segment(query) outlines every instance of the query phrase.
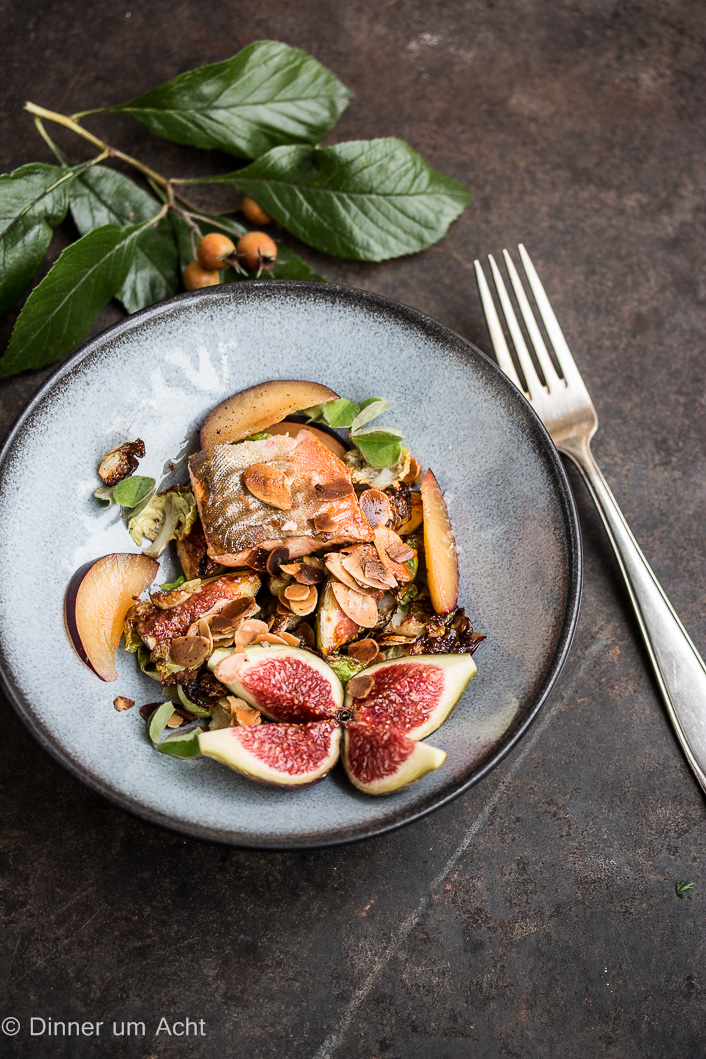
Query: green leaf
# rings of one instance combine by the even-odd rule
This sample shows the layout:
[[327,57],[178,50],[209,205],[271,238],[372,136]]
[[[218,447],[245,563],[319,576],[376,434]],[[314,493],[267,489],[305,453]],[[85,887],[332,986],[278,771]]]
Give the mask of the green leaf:
[[114,486],[102,485],[94,490],[93,496],[105,503],[110,507],[116,503],[114,496]]
[[[114,170],[100,166],[96,166],[76,179],[70,190],[70,208],[73,219],[81,235],[107,224],[123,226],[146,222],[158,212],[159,205],[152,196],[128,177]],[[116,295],[129,314],[179,293],[182,288],[177,249],[173,231],[168,221],[163,220],[157,228],[147,228],[138,238],[133,261],[127,276]]]
[[113,499],[122,506],[128,508],[134,508],[153,492],[156,483],[154,478],[136,475],[132,475],[116,484],[113,489]]
[[388,411],[390,406],[388,402],[382,399],[376,398],[371,398],[363,402],[360,406],[360,411],[350,426],[351,434],[357,433],[364,425]]
[[180,575],[174,582],[170,583],[165,583],[160,585],[160,589],[164,591],[170,591],[178,588],[186,582],[186,579],[184,575]]
[[164,702],[151,716],[149,722],[149,736],[156,750],[169,755],[184,758],[192,758],[200,756],[200,750],[198,740],[200,727],[182,735],[171,736],[160,743],[160,738],[174,712],[174,708],[172,702]]
[[378,261],[420,251],[438,241],[471,200],[470,193],[456,181],[435,171],[406,143],[394,137],[374,140],[346,142],[322,149],[302,146],[277,147],[242,170],[194,182],[223,184],[237,189],[255,198],[262,208],[301,240],[325,252],[345,258]]
[[401,440],[392,431],[374,430],[369,432],[363,431],[350,438],[371,465],[378,468],[392,467],[399,461],[401,453]]
[[261,41],[248,46],[230,59],[186,72],[128,103],[105,108],[104,112],[127,113],[138,119],[153,132],[179,143],[197,147],[221,149],[239,157],[255,158],[274,147],[286,143],[316,143],[333,127],[350,101],[351,94],[333,73],[302,51],[276,41]]
[[101,310],[120,288],[126,277],[133,258],[136,237],[142,226],[123,228],[108,224],[84,236],[65,250],[47,275],[31,293],[18,318],[7,350],[0,364],[0,378],[25,369],[42,367],[57,360],[73,349],[84,337]]
[[[277,248],[277,263],[263,273],[263,278],[292,279],[326,282],[325,278],[313,271],[307,263],[288,247],[279,244]],[[183,218],[175,211],[170,211],[170,219],[177,243],[181,269],[183,271],[194,258],[198,236],[191,232]],[[206,214],[195,214],[194,217],[203,235],[215,231],[228,233],[235,243],[248,229],[231,218]],[[251,280],[250,276],[237,273],[232,269],[226,269],[223,274],[224,282]]]
[[327,423],[334,428],[349,428],[359,414],[360,410],[359,406],[347,399],[341,399],[335,399],[325,403],[323,407],[323,415]]
[[0,177],[0,315],[12,306],[30,285],[43,260],[51,240],[52,228],[63,220],[68,206],[67,185],[76,175],[57,166],[38,163],[31,163]]

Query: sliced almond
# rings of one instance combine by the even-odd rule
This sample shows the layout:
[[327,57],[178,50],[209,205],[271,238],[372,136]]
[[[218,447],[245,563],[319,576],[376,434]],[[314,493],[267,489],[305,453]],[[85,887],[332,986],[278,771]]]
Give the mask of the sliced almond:
[[360,699],[366,698],[372,690],[375,682],[373,677],[369,674],[361,673],[349,680],[347,686],[347,690],[350,695],[355,698]]
[[364,594],[359,590],[354,590],[341,583],[333,581],[331,585],[334,596],[341,609],[354,623],[365,628],[373,628],[378,621],[378,612],[375,600],[369,595]]
[[375,589],[385,589],[397,587],[397,581],[380,560],[375,549],[369,545],[361,545],[348,555],[343,557],[341,561],[343,567],[359,583]]
[[294,575],[296,580],[302,584],[307,585],[320,584],[325,578],[325,572],[323,567],[315,566],[307,562],[300,566],[296,574]]
[[241,698],[234,696],[227,696],[226,699],[231,716],[231,724],[235,724],[243,726],[253,726],[261,723],[261,716],[260,712],[252,707]]
[[[295,587],[307,589],[307,594],[303,598],[295,599],[285,596],[286,601],[293,614],[300,616],[305,616],[311,614],[316,608],[318,601],[318,593],[316,587],[312,586],[297,586]],[[290,588],[294,588],[295,586],[290,586]]]
[[169,653],[173,662],[185,668],[196,668],[204,663],[211,652],[211,641],[201,636],[182,636],[171,641]]
[[287,645],[287,641],[279,634],[269,632],[258,635],[254,642],[257,646],[264,643]]
[[279,546],[272,549],[266,559],[266,571],[273,576],[277,575],[282,564],[288,561],[289,557],[289,550],[284,546]]
[[235,643],[236,647],[244,647],[255,642],[258,636],[269,632],[267,624],[259,619],[247,619],[238,629],[235,634]]
[[363,663],[368,664],[377,657],[379,649],[376,641],[372,639],[368,638],[356,642],[348,646],[347,651],[349,656]]
[[175,709],[175,711],[167,722],[166,727],[171,728],[177,728],[181,726],[184,722],[183,718],[179,714]]
[[359,592],[361,586],[348,571],[343,564],[342,553],[333,552],[325,555],[324,560],[327,570],[339,581],[348,587]]
[[113,703],[116,711],[121,712],[130,709],[135,705],[135,701],[124,696],[117,696]]
[[386,548],[386,553],[393,561],[397,562],[404,563],[415,557],[418,552],[401,540],[398,542],[394,542]]
[[210,621],[210,626],[212,633],[220,633],[233,630],[240,620],[249,616],[257,610],[257,605],[253,597],[245,596],[229,601]]
[[426,627],[424,623],[413,617],[407,618],[392,630],[398,634],[410,638],[415,639],[423,633]]
[[256,463],[247,468],[243,474],[243,480],[250,493],[263,503],[281,510],[291,510],[293,502],[290,488],[284,473],[266,463]]
[[374,531],[374,542],[379,558],[388,571],[402,584],[413,580],[412,575],[404,564],[393,559],[388,553],[388,549],[398,545],[404,545],[400,537],[393,531],[387,527],[378,526]]
[[415,485],[421,476],[422,472],[422,468],[418,462],[414,457],[410,457],[409,469],[406,475],[402,478],[402,482],[411,486]]
[[353,494],[354,490],[352,484],[344,478],[340,478],[324,483],[317,483],[314,487],[314,491],[317,499],[323,501],[334,501]]
[[389,646],[406,644],[410,644],[413,638],[409,638],[403,635],[393,634],[386,634],[379,637],[379,642],[380,646]]
[[284,596],[289,601],[301,601],[309,598],[310,592],[310,586],[298,583],[292,583],[284,589]]
[[[301,641],[298,637],[290,633],[285,630],[279,634],[286,645],[296,647],[300,646]],[[301,629],[303,626],[298,627]]]
[[386,525],[392,520],[392,510],[388,496],[383,492],[373,487],[364,491],[359,498],[359,503],[362,511],[371,528],[375,529],[378,525]]

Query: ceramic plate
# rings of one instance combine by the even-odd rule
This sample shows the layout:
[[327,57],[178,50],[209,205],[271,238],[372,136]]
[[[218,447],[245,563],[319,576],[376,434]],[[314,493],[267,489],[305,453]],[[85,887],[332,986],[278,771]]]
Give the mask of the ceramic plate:
[[[268,281],[227,285],[178,297],[140,312],[88,342],[43,387],[14,428],[0,458],[0,518],[4,539],[0,557],[0,662],[7,694],[38,741],[79,779],[136,815],[186,834],[244,846],[282,848],[329,845],[379,833],[411,821],[449,801],[487,773],[527,730],[559,673],[575,626],[580,588],[580,538],[572,497],[562,463],[534,411],[491,361],[467,341],[421,313],[376,295],[330,284]],[[339,767],[320,784],[294,792],[258,786],[211,760],[181,761],[153,752],[137,709],[117,714],[111,703],[117,693],[145,703],[159,698],[155,684],[138,672],[133,656],[118,651],[118,682],[104,684],[77,659],[65,629],[63,609],[67,583],[78,566],[109,552],[135,550],[115,508],[106,510],[92,498],[99,460],[112,446],[139,435],[148,450],[139,473],[185,481],[184,458],[197,447],[197,429],[207,411],[231,393],[270,378],[315,379],[356,400],[378,394],[391,402],[387,421],[402,429],[406,443],[425,468],[431,466],[445,491],[460,550],[461,602],[486,639],[475,655],[479,672],[452,715],[430,740],[449,754],[443,767],[401,793],[374,799],[354,790]],[[178,571],[166,555],[157,582],[171,580]]]

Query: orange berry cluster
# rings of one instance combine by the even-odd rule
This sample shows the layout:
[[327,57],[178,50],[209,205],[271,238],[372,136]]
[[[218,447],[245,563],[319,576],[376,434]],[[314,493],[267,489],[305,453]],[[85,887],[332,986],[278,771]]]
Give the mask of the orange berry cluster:
[[[244,268],[258,274],[276,260],[277,245],[268,234],[260,231],[250,231],[243,235],[236,244],[225,234],[212,232],[200,239],[197,249],[197,256],[185,269],[183,279],[185,290],[190,291],[218,284],[220,280],[220,271],[229,266]],[[267,224],[272,220],[253,199],[245,197],[242,203],[242,210],[247,219],[254,223]]]

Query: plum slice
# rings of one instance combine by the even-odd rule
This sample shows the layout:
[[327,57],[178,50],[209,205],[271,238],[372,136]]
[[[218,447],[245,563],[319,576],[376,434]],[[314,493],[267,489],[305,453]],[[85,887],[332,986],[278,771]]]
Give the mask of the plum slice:
[[339,759],[341,730],[336,721],[318,721],[304,724],[268,724],[255,727],[232,727],[201,733],[198,738],[201,752],[255,781],[270,786],[299,787],[311,784],[324,777]]
[[447,757],[445,752],[427,744],[421,743],[396,730],[380,728],[360,723],[347,723],[344,734],[343,765],[350,781],[360,790],[371,795],[392,793],[406,787],[442,765]]
[[310,652],[296,648],[272,645],[247,647],[243,656],[226,650],[214,651],[208,663],[209,667],[222,682],[236,695],[274,721],[289,723],[302,723],[332,718],[338,714],[343,702],[343,688],[336,674],[325,662]]
[[262,383],[239,392],[228,398],[211,411],[202,425],[200,438],[202,448],[241,440],[256,432],[263,431],[280,421],[293,412],[335,399],[339,396],[328,387],[315,382],[300,380],[275,380]]
[[81,660],[103,680],[108,682],[116,680],[115,655],[122,634],[125,617],[135,601],[154,579],[159,569],[159,562],[142,554],[113,553],[87,564],[75,573],[69,585],[65,602],[66,623],[72,642]]
[[445,655],[420,655],[386,661],[365,669],[358,679],[365,681],[367,694],[357,699],[349,693],[346,697],[346,707],[354,711],[356,720],[379,728],[394,729],[414,740],[423,739],[443,724],[460,698],[467,685],[477,672],[476,665],[469,654],[449,654]]
[[421,487],[424,528],[424,541],[428,586],[433,607],[437,614],[447,614],[457,605],[459,580],[456,544],[445,501],[437,481],[432,471],[428,470],[424,476]]

